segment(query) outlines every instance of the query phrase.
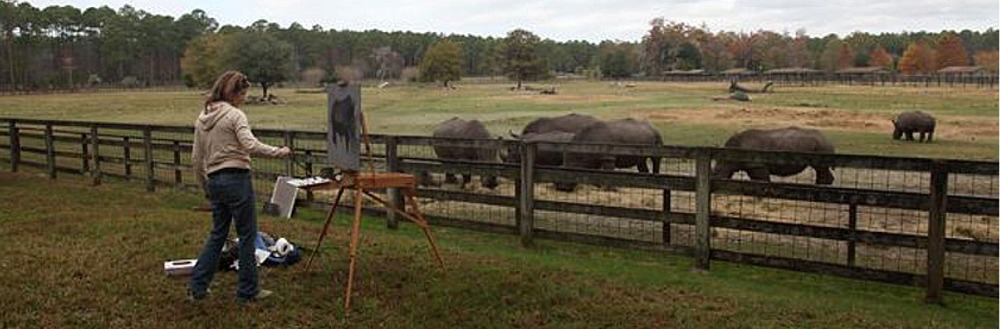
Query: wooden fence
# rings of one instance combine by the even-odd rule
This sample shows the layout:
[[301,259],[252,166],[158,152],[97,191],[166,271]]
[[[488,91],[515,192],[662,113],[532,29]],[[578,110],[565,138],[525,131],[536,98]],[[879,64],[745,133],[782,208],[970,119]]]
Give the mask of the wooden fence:
[[[430,185],[418,190],[432,224],[519,235],[524,246],[542,238],[638,249],[668,251],[692,256],[697,268],[708,269],[713,259],[926,287],[928,301],[939,302],[943,290],[997,297],[998,220],[998,163],[981,161],[749,151],[701,147],[568,144],[524,144],[513,141],[442,139],[428,137],[373,135],[372,140],[378,170],[439,173],[450,172],[501,177],[503,182],[497,190]],[[0,158],[13,172],[29,166],[46,171],[52,179],[61,173],[89,175],[97,185],[106,177],[143,180],[150,192],[161,186],[195,188],[190,169],[191,127],[0,118]],[[254,159],[256,191],[266,199],[277,175],[304,176],[317,174],[325,158],[325,134],[320,132],[256,129],[255,133],[266,143],[292,146],[298,155],[295,160]],[[825,161],[836,166],[837,183],[820,187],[802,179],[759,182],[737,179],[717,179],[710,177],[712,162],[722,160],[777,162]],[[665,169],[660,173],[572,169],[534,165],[539,152],[564,152],[657,157]],[[433,154],[433,146],[494,148],[521,154],[519,163],[475,162],[437,159]],[[553,192],[547,185],[556,182],[573,182],[586,185],[571,193]],[[322,196],[304,195],[303,203],[326,199]],[[389,227],[398,225],[392,214],[387,214]]]

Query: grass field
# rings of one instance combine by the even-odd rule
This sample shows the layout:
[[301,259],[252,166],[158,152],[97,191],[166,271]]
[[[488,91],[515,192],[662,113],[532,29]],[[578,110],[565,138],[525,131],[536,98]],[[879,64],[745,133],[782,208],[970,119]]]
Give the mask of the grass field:
[[[4,258],[0,265],[0,314],[2,328],[143,328],[344,327],[367,328],[701,328],[787,327],[804,328],[997,328],[998,300],[946,293],[944,306],[923,304],[923,289],[715,262],[710,272],[691,272],[691,258],[544,241],[531,249],[521,248],[517,237],[433,227],[448,268],[440,270],[431,260],[423,235],[412,224],[388,231],[380,220],[365,221],[352,309],[346,314],[341,301],[347,266],[347,218],[339,217],[311,272],[300,263],[289,268],[264,268],[261,275],[263,287],[277,291],[274,297],[246,307],[235,304],[235,273],[220,272],[209,298],[195,305],[184,301],[185,279],[163,276],[162,261],[195,257],[209,225],[207,213],[189,211],[190,205],[199,203],[199,196],[170,189],[148,194],[141,183],[110,182],[93,188],[85,178],[65,175],[54,181],[34,172],[12,173],[0,163],[0,234],[4,239]],[[261,230],[287,238],[302,247],[311,248],[321,228],[322,213],[305,209],[292,220],[261,217]]]
[[[994,160],[998,159],[998,98],[996,89],[965,87],[886,87],[829,85],[825,86],[778,86],[771,94],[754,94],[751,102],[713,101],[711,97],[725,95],[727,83],[672,83],[640,82],[629,88],[605,82],[575,82],[556,83],[558,95],[542,95],[535,92],[509,90],[509,83],[459,85],[458,89],[443,89],[426,85],[394,85],[384,89],[364,88],[362,98],[371,133],[429,135],[436,124],[454,116],[483,121],[492,133],[505,136],[509,128],[518,131],[535,117],[559,115],[572,112],[591,114],[604,119],[632,117],[650,120],[659,128],[667,144],[697,146],[720,146],[731,133],[752,127],[804,126],[823,130],[842,153]],[[9,117],[190,125],[199,110],[202,99],[200,91],[68,94],[0,97],[0,117]],[[273,92],[289,102],[284,106],[244,106],[254,127],[300,129],[322,131],[325,127],[326,95],[318,90],[277,89]],[[937,116],[938,125],[934,144],[923,144],[892,140],[890,119],[900,111],[918,108]]]

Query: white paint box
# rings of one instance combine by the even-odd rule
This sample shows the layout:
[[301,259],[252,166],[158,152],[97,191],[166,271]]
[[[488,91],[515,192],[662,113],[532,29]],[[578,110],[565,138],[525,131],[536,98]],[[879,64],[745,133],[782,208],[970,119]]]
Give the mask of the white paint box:
[[164,262],[164,270],[167,276],[180,276],[191,275],[194,267],[197,262],[197,259],[185,259],[183,260],[176,260]]

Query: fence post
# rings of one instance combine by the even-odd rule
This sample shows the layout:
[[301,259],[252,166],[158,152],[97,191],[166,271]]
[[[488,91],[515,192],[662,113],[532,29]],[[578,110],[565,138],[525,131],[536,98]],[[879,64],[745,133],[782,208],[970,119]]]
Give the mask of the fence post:
[[90,138],[91,145],[93,168],[92,179],[93,177],[93,185],[96,186],[101,184],[101,178],[102,174],[100,164],[100,155],[99,151],[100,139],[98,133],[98,129],[97,125],[91,125],[90,129],[91,139]]
[[[397,144],[397,140],[395,136],[386,136],[385,145],[385,150],[386,172],[398,172],[399,170]],[[402,195],[397,188],[389,188],[387,191],[387,196],[391,206],[397,209],[404,210],[405,204],[403,200]],[[392,230],[398,228],[399,222],[399,215],[392,211],[388,211],[386,226]]]
[[129,136],[123,136],[123,167],[124,165],[126,179],[131,179],[131,165],[132,167],[130,156],[130,140]]
[[50,178],[54,179],[57,178],[56,169],[56,164],[54,144],[53,128],[51,123],[46,123],[44,135],[47,167],[49,174]]
[[182,177],[182,173],[180,168],[181,162],[180,149],[181,151],[180,144],[180,140],[173,140],[173,160],[175,176],[175,182],[176,186],[181,187],[183,183]]
[[944,278],[945,252],[944,246],[945,242],[946,208],[948,176],[948,168],[946,160],[934,160],[931,170],[930,189],[930,203],[928,229],[927,258],[927,271],[926,302],[941,304]]
[[[283,135],[284,145],[288,147],[294,151],[294,140],[293,133],[288,130],[284,130]],[[285,166],[285,172],[286,176],[291,177],[293,176],[294,172],[293,173],[294,168],[293,163],[294,160],[290,158],[283,159]]]
[[17,172],[20,154],[19,134],[19,130],[17,126],[16,120],[11,120],[8,124],[9,128],[8,128],[10,135],[9,134],[10,142],[10,163],[12,172]]
[[671,195],[671,190],[667,189],[662,189],[662,211],[661,215],[662,227],[662,240],[664,245],[668,247],[671,243],[671,221],[670,214],[672,206]]
[[89,161],[90,163],[89,150],[89,144],[88,137],[87,133],[81,133],[81,154],[82,166],[80,174],[84,176],[90,174]]
[[[304,163],[306,174],[308,176],[314,176],[313,165],[313,158],[312,153],[309,149],[304,152],[305,156]],[[306,201],[310,202],[314,201],[314,195],[311,189],[306,189]]]
[[847,243],[847,266],[856,266],[856,248],[857,230],[858,202],[857,198],[851,198],[849,206],[849,210],[848,227],[852,236]]
[[147,172],[146,187],[147,191],[152,192],[156,191],[155,190],[154,158],[152,144],[152,132],[150,126],[144,126],[143,131],[143,142],[145,157],[145,163]]
[[710,266],[710,259],[711,247],[710,240],[711,236],[710,231],[711,189],[710,191],[711,167],[711,156],[705,148],[698,155],[696,159],[696,187],[695,242],[696,254],[695,269],[708,270]]
[[518,200],[520,219],[518,223],[522,246],[528,247],[533,246],[533,202],[534,178],[533,180],[534,165],[537,148],[537,143],[522,143],[520,148],[521,154],[521,160],[520,194]]

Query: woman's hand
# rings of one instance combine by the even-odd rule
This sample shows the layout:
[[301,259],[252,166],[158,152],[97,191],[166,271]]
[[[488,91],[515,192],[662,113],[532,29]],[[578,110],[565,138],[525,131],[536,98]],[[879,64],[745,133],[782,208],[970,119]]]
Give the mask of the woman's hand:
[[279,149],[277,153],[277,157],[283,158],[287,158],[291,157],[293,153],[291,149],[286,146],[284,146]]

